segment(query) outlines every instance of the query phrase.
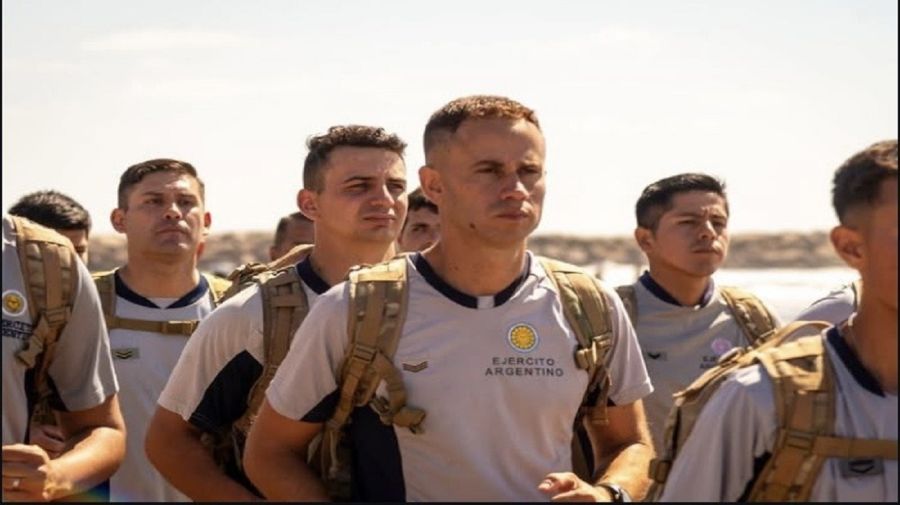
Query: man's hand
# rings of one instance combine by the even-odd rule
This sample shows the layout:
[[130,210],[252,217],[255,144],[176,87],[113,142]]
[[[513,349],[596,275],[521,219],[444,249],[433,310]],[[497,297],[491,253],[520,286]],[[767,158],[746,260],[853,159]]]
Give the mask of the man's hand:
[[4,501],[49,501],[53,495],[56,488],[62,486],[59,482],[50,457],[45,450],[36,445],[15,444],[2,446],[2,475],[3,497]]
[[612,497],[609,491],[604,488],[598,488],[578,478],[574,473],[568,472],[561,472],[548,474],[538,487],[539,490],[551,497],[551,501],[556,502],[608,502],[612,501]]
[[66,445],[65,438],[61,430],[58,426],[32,424],[30,431],[30,443],[38,446],[44,449],[52,460],[58,457],[64,452]]

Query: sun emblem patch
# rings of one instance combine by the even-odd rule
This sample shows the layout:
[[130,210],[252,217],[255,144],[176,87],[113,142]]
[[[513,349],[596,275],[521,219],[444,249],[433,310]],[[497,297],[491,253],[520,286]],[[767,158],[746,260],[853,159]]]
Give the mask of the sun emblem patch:
[[19,292],[15,290],[8,290],[2,294],[2,308],[3,314],[12,317],[16,317],[22,315],[27,309],[27,303],[25,297]]
[[533,350],[537,347],[539,340],[538,334],[532,326],[523,323],[519,323],[511,327],[508,333],[508,341],[514,350],[525,353]]

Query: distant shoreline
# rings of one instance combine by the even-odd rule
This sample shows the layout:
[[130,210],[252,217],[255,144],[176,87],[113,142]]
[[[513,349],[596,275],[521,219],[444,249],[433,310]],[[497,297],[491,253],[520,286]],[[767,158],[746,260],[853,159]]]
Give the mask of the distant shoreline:
[[[728,259],[724,268],[819,268],[844,265],[833,251],[827,231],[811,232],[753,233],[733,235]],[[580,265],[595,265],[608,261],[624,264],[641,265],[645,263],[643,255],[631,237],[591,237],[550,234],[541,234],[529,238],[529,248],[536,253]],[[230,271],[233,267],[251,261],[266,261],[272,235],[269,231],[218,232],[210,235],[201,259],[201,269],[222,272]],[[90,267],[92,271],[108,270],[123,264],[125,259],[125,241],[121,234],[97,234],[90,239]]]

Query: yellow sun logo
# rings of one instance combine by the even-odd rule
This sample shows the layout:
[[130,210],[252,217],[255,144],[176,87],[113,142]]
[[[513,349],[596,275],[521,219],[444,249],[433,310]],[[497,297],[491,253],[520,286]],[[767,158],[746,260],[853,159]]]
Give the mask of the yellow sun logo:
[[10,290],[3,294],[2,298],[3,310],[4,313],[10,316],[17,316],[23,314],[26,308],[26,303],[24,298],[18,291]]
[[522,323],[520,323],[513,326],[508,333],[508,340],[511,346],[516,350],[520,352],[528,352],[533,350],[537,347],[538,341],[538,336],[534,328],[529,325]]

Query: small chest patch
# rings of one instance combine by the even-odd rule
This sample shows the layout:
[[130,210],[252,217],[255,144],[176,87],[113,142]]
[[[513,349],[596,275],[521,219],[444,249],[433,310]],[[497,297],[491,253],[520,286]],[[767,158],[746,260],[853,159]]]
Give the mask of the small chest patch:
[[125,360],[138,359],[140,355],[140,348],[132,347],[130,348],[113,348],[112,352],[114,359]]
[[525,353],[530,352],[537,348],[539,341],[539,337],[535,329],[530,325],[523,323],[519,323],[512,326],[508,332],[507,339],[512,348],[519,352]]
[[721,356],[735,347],[728,339],[722,338],[721,337],[713,340],[710,345],[711,351],[717,355],[715,356]]
[[11,289],[4,292],[2,296],[2,311],[4,315],[11,317],[17,317],[25,313],[27,309],[27,304],[26,299],[21,292]]

